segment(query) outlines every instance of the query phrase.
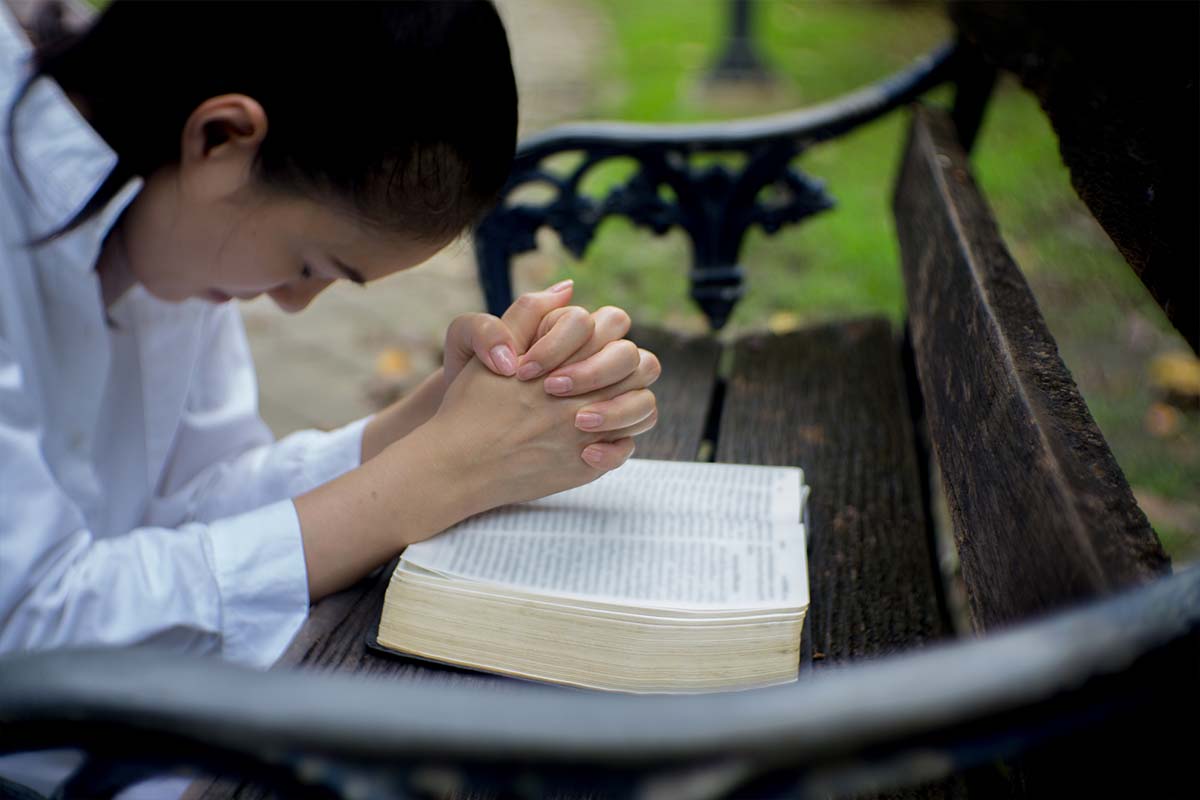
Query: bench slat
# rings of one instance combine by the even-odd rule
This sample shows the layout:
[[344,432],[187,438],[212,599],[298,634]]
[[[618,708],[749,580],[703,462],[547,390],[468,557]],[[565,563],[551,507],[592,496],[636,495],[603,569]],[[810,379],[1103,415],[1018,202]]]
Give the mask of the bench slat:
[[898,350],[886,320],[874,319],[822,326],[781,336],[755,335],[737,342],[720,424],[716,455],[717,461],[801,466],[812,491],[809,500],[810,530],[809,551],[810,607],[805,626],[802,658],[813,659],[814,666],[885,655],[953,635],[941,599],[940,582],[924,512],[913,436],[900,369]]
[[1168,561],[1061,359],[1025,280],[1005,248],[994,221],[973,180],[947,116],[918,107],[894,199],[917,369],[935,452],[941,468],[975,627],[984,630],[1154,577],[1169,569]]

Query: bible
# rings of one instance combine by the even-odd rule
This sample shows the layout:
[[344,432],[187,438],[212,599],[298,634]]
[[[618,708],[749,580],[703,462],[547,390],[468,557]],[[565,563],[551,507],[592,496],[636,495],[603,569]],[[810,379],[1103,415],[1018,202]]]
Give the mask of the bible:
[[482,671],[594,689],[644,693],[682,693],[747,688],[791,681],[797,677],[800,635],[808,602],[804,507],[808,491],[799,468],[632,459],[592,483],[531,502],[498,508],[470,518],[429,540],[407,547],[390,578],[376,640],[379,647],[399,653]]

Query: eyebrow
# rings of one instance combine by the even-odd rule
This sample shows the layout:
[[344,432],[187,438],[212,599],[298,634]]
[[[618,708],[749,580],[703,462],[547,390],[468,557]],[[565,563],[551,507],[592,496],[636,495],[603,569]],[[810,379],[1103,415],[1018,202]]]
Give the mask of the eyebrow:
[[366,281],[362,273],[340,261],[338,258],[332,256],[331,260],[334,266],[344,274],[348,279],[357,284],[361,285],[365,285]]

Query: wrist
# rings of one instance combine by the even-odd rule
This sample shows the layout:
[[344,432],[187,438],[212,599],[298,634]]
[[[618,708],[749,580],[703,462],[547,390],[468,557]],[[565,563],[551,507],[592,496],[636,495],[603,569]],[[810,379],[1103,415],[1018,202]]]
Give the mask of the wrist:
[[388,449],[388,460],[394,459],[400,472],[394,479],[400,481],[405,474],[419,486],[420,495],[428,500],[422,504],[427,510],[427,517],[422,524],[405,526],[403,546],[423,540],[485,509],[480,503],[484,483],[479,476],[475,460],[450,429],[435,416]]
[[362,463],[367,462],[392,444],[408,435],[430,419],[438,409],[445,391],[444,370],[439,368],[410,393],[373,416],[364,431],[362,447]]
[[461,456],[465,451],[447,447],[439,440],[440,430],[435,426],[421,428],[387,447],[367,463],[294,499],[294,506],[299,517],[311,599],[316,600],[348,586],[393,557],[408,545],[428,538],[475,513],[473,476],[477,473]]

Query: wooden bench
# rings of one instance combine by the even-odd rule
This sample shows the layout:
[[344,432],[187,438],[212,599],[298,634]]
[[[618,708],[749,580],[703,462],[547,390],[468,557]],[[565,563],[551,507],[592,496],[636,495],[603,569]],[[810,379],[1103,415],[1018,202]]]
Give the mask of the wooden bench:
[[[657,230],[682,226],[695,243],[692,295],[719,329],[742,292],[737,253],[745,228],[792,223],[831,205],[820,186],[791,167],[797,152],[902,106],[945,80],[959,85],[954,115],[916,107],[893,198],[910,314],[904,332],[872,317],[732,342],[642,329],[633,336],[661,356],[660,425],[639,444],[638,456],[803,466],[810,481],[810,610],[803,633],[800,682],[787,687],[694,697],[629,697],[573,692],[427,668],[374,655],[363,646],[377,622],[388,571],[318,605],[280,666],[264,675],[221,664],[138,652],[56,653],[0,661],[0,748],[80,744],[98,758],[76,784],[82,796],[131,778],[121,767],[185,763],[234,778],[193,786],[193,797],[258,797],[263,784],[286,796],[512,796],[811,797],[1110,796],[1170,796],[1186,771],[1187,733],[1169,734],[1172,713],[1196,710],[1200,654],[1200,570],[1171,575],[1167,560],[1078,392],[973,179],[962,141],[973,138],[993,76],[979,49],[944,48],[896,77],[837,102],[771,120],[692,126],[567,126],[522,144],[510,189],[534,179],[556,187],[545,205],[505,204],[483,225],[478,245],[483,283],[493,312],[508,305],[510,256],[533,247],[536,228],[549,224],[579,253],[605,214],[622,213]],[[930,486],[944,485],[975,630],[957,631],[947,610],[930,515]],[[636,158],[642,171],[600,202],[574,191],[590,165],[619,155]],[[732,150],[749,154],[741,172],[688,165],[695,153]],[[563,178],[541,168],[545,157],[567,150],[588,152],[578,172]],[[757,205],[760,188],[780,184],[782,201]],[[671,186],[675,200],[661,200],[658,185]]]

